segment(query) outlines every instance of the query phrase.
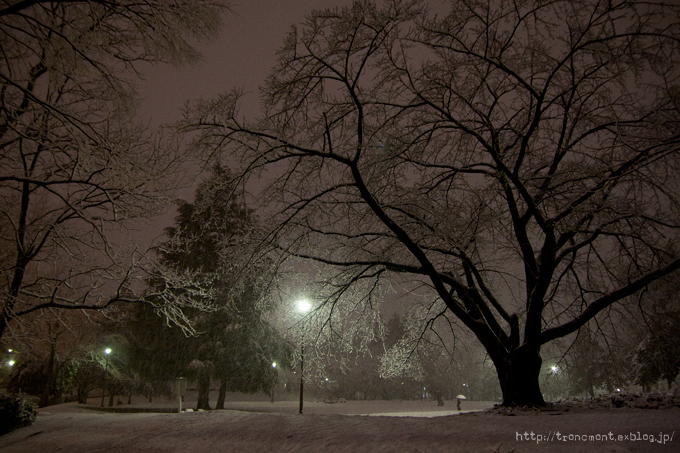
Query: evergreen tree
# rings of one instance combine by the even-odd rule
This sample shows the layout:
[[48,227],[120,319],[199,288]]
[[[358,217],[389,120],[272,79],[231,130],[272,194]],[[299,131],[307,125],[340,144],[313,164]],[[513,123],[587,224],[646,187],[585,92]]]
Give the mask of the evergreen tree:
[[[213,310],[187,310],[186,314],[198,333],[194,336],[188,336],[178,328],[164,324],[161,317],[152,315],[146,307],[139,307],[131,329],[136,338],[135,363],[144,379],[157,385],[185,372],[198,382],[199,395],[197,409],[209,409],[209,394],[211,377],[221,381],[217,408],[223,408],[227,390],[247,392],[270,391],[275,379],[272,361],[284,354],[278,335],[264,319],[264,315],[271,307],[263,302],[269,274],[267,262],[248,262],[246,249],[256,231],[256,220],[241,198],[232,191],[227,170],[219,165],[213,168],[212,175],[198,187],[194,203],[179,202],[176,226],[166,229],[167,240],[157,247],[159,269],[173,275],[187,275],[186,287],[191,287],[193,277],[210,283],[212,300],[208,301]],[[166,285],[165,272],[160,272],[149,284],[160,288]],[[177,286],[174,291],[178,297],[194,297],[190,292]]]

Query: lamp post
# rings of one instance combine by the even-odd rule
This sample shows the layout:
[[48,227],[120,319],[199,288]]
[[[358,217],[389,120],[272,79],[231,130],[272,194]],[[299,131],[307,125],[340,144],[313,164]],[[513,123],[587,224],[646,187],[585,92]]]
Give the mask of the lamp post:
[[110,348],[106,348],[104,352],[105,352],[105,367],[104,384],[102,388],[102,394],[101,407],[105,406],[104,405],[105,390],[107,379],[108,358],[109,354],[111,353],[111,349]]
[[274,381],[272,385],[271,392],[271,403],[274,403],[275,395],[274,396],[275,391],[276,381],[276,369],[277,365],[276,362],[272,362],[272,367],[274,371]]
[[[304,330],[302,333],[301,350],[300,373],[300,391],[299,410],[299,414],[303,414],[303,401],[304,379]],[[306,300],[302,300],[298,302],[298,311],[304,315],[311,307],[310,303]]]

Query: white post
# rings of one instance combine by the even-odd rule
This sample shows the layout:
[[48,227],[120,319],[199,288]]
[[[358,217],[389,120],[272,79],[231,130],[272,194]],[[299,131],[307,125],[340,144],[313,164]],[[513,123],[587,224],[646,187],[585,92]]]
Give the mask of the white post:
[[182,411],[182,406],[183,396],[185,396],[187,389],[187,382],[186,378],[180,377],[176,379],[177,391],[179,399],[179,413],[183,412]]

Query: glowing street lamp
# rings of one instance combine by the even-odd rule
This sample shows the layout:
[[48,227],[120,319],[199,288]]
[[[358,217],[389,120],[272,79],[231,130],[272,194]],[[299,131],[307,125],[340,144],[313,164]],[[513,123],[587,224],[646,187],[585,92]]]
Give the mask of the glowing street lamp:
[[311,304],[305,299],[303,299],[298,302],[298,311],[300,311],[303,315],[311,309]]
[[[270,397],[271,397],[271,403],[274,403],[275,393],[275,386],[276,379],[274,379],[274,383],[272,385]],[[276,376],[276,370],[277,364],[276,362],[272,362],[272,367],[274,371],[274,376]]]
[[104,405],[105,390],[107,379],[108,358],[109,354],[113,351],[109,348],[106,348],[104,352],[105,352],[105,370],[104,381],[104,385],[102,389],[102,394],[101,407],[105,406]]
[[[300,391],[299,410],[299,414],[303,414],[303,406],[304,372],[303,373],[304,365],[304,332],[302,332],[301,351],[301,355],[300,372],[301,370],[300,379]],[[298,311],[304,315],[311,309],[311,304],[307,300],[303,299],[298,302]]]

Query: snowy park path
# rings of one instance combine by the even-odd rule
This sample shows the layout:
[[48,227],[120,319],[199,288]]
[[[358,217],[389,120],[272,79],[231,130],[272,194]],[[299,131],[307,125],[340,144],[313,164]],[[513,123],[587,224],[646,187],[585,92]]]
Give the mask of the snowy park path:
[[118,452],[246,452],[263,451],[286,452],[454,452],[590,452],[680,452],[680,409],[646,410],[629,408],[585,410],[572,412],[531,412],[509,416],[481,412],[432,418],[392,417],[246,412],[233,410],[171,414],[146,413],[128,414],[104,413],[86,410],[71,404],[42,409],[35,424],[0,437],[0,452],[51,452],[62,451],[71,453]]

